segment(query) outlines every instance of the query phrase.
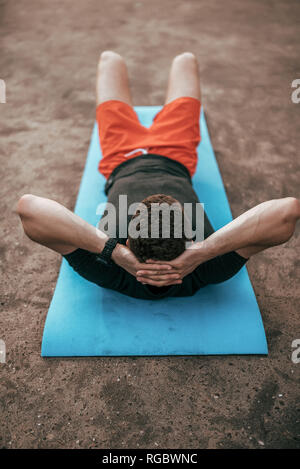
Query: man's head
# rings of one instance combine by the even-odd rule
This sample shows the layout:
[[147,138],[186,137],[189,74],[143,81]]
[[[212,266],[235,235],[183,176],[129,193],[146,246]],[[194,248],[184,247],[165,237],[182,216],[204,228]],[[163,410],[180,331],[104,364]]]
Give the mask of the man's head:
[[156,194],[150,196],[143,200],[133,216],[130,222],[134,225],[134,229],[139,232],[139,236],[133,236],[133,231],[129,229],[128,245],[140,262],[144,262],[148,259],[169,261],[174,259],[184,252],[188,240],[184,234],[184,220],[185,220],[183,208],[179,202],[171,196],[163,194]]

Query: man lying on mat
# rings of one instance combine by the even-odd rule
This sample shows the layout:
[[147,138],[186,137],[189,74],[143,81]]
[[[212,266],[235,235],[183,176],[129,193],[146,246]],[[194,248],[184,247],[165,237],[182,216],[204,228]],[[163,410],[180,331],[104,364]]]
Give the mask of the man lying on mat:
[[[191,243],[187,249],[184,235],[180,238],[175,236],[172,223],[169,238],[162,237],[162,220],[159,216],[159,238],[149,237],[128,237],[120,234],[120,227],[116,226],[116,238],[108,237],[104,232],[88,223],[55,201],[31,195],[23,195],[18,204],[18,210],[25,232],[31,239],[56,251],[64,256],[73,269],[86,279],[103,287],[112,289],[133,297],[144,299],[160,299],[166,297],[189,296],[206,285],[225,281],[237,273],[251,256],[265,249],[288,241],[294,232],[296,223],[300,216],[300,201],[293,197],[267,201],[249,210],[225,226],[215,232],[205,214],[204,239]],[[185,203],[200,204],[191,182],[197,164],[197,146],[200,140],[199,118],[200,110],[200,84],[197,60],[192,53],[184,53],[175,57],[171,66],[166,101],[162,110],[156,115],[150,128],[142,127],[132,106],[126,66],[121,56],[113,52],[106,51],[101,54],[98,68],[97,87],[97,115],[100,143],[103,155],[98,168],[107,179],[105,188],[108,200],[118,210],[119,196],[126,193],[129,204],[143,201],[147,211],[143,218],[150,220],[151,204],[164,202],[182,207]],[[136,210],[136,216],[142,215],[142,211]]]

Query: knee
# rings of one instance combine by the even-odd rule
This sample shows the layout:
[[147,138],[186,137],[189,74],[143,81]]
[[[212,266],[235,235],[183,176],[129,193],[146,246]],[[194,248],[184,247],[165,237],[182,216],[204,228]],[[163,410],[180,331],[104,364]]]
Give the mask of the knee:
[[195,55],[191,52],[184,52],[178,55],[174,58],[174,62],[183,62],[187,64],[188,63],[197,63],[197,59]]
[[19,200],[17,204],[17,208],[16,210],[18,214],[21,218],[27,218],[32,215],[36,206],[37,197],[31,194],[24,194]]
[[109,50],[106,50],[101,53],[99,63],[101,62],[114,61],[122,61],[124,60],[121,55],[113,51]]

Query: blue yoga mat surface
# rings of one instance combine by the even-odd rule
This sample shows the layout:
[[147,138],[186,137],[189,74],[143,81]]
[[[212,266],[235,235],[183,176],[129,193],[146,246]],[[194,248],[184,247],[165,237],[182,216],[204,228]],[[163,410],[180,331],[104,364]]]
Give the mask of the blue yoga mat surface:
[[[42,344],[42,356],[132,356],[163,355],[268,354],[266,338],[260,313],[253,289],[245,265],[236,276],[221,284],[208,286],[198,291],[193,297],[179,298],[169,298],[157,301],[134,299],[113,291],[99,287],[83,279],[69,267],[65,259],[63,259],[56,287],[46,320]],[[196,173],[193,179],[193,184],[201,202],[205,203],[205,209],[215,230],[233,220],[221,177],[211,144],[203,112],[200,121],[202,140],[198,148],[199,159]],[[105,178],[98,172],[97,168],[101,153],[96,125],[93,130],[91,143],[75,209],[76,213],[94,226],[98,223],[100,217],[96,213],[97,205],[107,199],[104,193]],[[134,107],[143,126],[150,126],[153,118],[162,106]]]

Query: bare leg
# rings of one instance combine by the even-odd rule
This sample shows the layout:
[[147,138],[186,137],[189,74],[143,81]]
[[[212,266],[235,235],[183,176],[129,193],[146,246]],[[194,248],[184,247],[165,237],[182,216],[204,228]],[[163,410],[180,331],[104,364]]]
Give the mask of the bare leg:
[[167,92],[165,104],[166,104],[180,97],[192,97],[201,100],[200,81],[200,77],[198,63],[195,55],[189,52],[182,53],[174,58],[170,70]]
[[132,100],[129,85],[128,73],[125,61],[119,54],[111,51],[105,51],[101,54],[98,66],[96,89],[97,99],[97,105],[106,101],[114,99],[122,101],[132,106]]

